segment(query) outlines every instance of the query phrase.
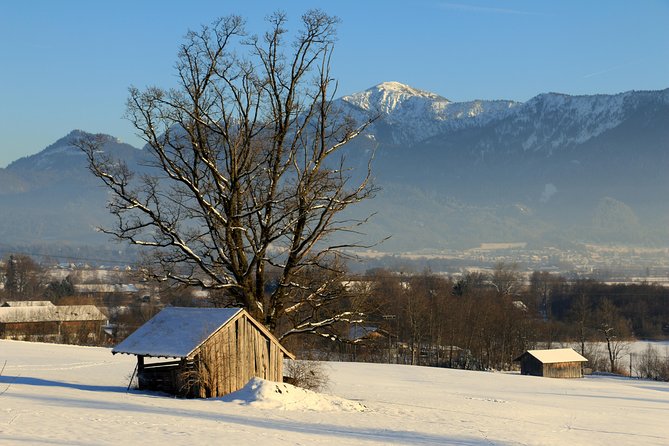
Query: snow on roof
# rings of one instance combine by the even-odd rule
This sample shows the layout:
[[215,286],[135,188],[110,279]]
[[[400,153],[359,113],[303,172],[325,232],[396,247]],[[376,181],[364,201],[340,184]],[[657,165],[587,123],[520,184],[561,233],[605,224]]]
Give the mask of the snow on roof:
[[356,324],[349,327],[349,332],[348,339],[354,341],[361,340],[369,336],[378,331],[378,327],[374,326],[365,326]]
[[587,359],[572,349],[570,348],[563,348],[561,349],[537,350],[528,350],[526,353],[533,356],[544,364],[566,362],[587,362]]
[[5,307],[20,307],[41,306],[54,306],[53,302],[47,301],[7,301],[0,306]]
[[0,323],[52,322],[83,321],[103,321],[107,319],[105,315],[94,305],[72,305],[68,306],[35,306],[13,307],[4,307],[0,308]]
[[112,350],[113,354],[120,353],[133,354],[142,356],[183,358],[188,356],[199,346],[216,331],[243,310],[239,308],[199,308],[167,307],[139,328]]
[[139,291],[136,285],[132,284],[114,284],[94,283],[92,284],[86,283],[82,284],[75,284],[73,285],[76,292],[81,293],[131,293]]

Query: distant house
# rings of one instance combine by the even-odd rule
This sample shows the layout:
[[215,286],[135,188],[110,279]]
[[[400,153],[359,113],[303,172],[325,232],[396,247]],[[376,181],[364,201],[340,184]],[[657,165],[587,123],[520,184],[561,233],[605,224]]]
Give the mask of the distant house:
[[354,324],[350,326],[348,336],[349,341],[355,343],[359,343],[364,341],[371,340],[386,339],[388,336],[386,332],[373,325],[364,325]]
[[[285,357],[295,359],[263,325],[254,320],[245,310],[238,308],[189,308],[169,307],[164,309],[113,349],[112,353],[132,354],[137,356],[137,374],[140,389],[156,390],[186,397],[218,397],[240,389],[253,377],[281,382],[283,378],[283,361]],[[156,358],[164,360],[148,363],[146,358]],[[170,362],[163,359],[175,359]]]
[[13,302],[5,302],[0,309],[0,338],[23,340],[35,340],[55,342],[88,343],[96,340],[100,334],[102,325],[107,321],[107,317],[94,305],[80,305],[56,306],[46,301],[29,301]]
[[582,364],[588,360],[570,348],[564,348],[562,349],[534,350],[528,350],[513,361],[520,362],[522,375],[528,375],[559,378],[582,378]]

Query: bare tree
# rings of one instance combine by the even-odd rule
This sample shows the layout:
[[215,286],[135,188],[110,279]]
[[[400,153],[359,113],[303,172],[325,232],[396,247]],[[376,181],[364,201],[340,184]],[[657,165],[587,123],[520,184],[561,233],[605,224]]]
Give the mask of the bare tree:
[[581,291],[575,298],[574,304],[571,309],[570,315],[572,320],[576,327],[578,339],[580,346],[580,352],[583,357],[586,353],[586,341],[588,340],[589,324],[592,317],[592,311],[588,295]]
[[[331,257],[342,249],[360,244],[335,245],[328,243],[333,232],[356,231],[364,221],[343,219],[340,211],[374,194],[368,169],[356,183],[351,180],[352,173],[346,168],[341,148],[361,132],[368,123],[357,124],[339,114],[331,102],[337,87],[329,72],[338,19],[315,9],[301,16],[301,29],[289,39],[286,15],[277,12],[268,17],[269,30],[261,37],[246,34],[242,18],[231,15],[187,34],[176,63],[179,87],[168,90],[152,87],[142,91],[131,87],[126,114],[147,144],[148,172],[137,176],[128,165],[104,153],[104,140],[98,136],[78,142],[88,157],[90,170],[110,189],[113,197],[108,207],[117,220],[115,227],[102,230],[130,243],[151,248],[149,275],[157,279],[224,292],[274,331],[298,293],[316,298],[299,280],[309,268],[331,268]],[[280,270],[275,283],[268,283],[267,269]],[[306,325],[302,328],[321,329],[322,324]]]
[[43,293],[45,279],[43,269],[28,256],[24,255],[10,255],[7,260],[4,281],[4,286],[5,294],[8,300],[33,300],[39,297]]
[[498,296],[517,296],[522,288],[522,281],[518,269],[518,265],[514,263],[508,264],[502,261],[497,263],[488,283],[495,289]]
[[545,331],[544,338],[546,343],[546,347],[550,349],[556,335],[556,322],[553,316],[553,302],[554,298],[553,294],[558,290],[563,281],[561,277],[552,274],[545,271],[534,271],[530,278],[530,287],[529,291],[532,297],[531,301],[537,308],[543,320],[543,327]]
[[598,325],[597,329],[604,339],[606,343],[610,368],[610,372],[616,373],[618,362],[623,353],[627,351],[629,344],[628,340],[630,336],[629,322],[622,317],[617,307],[608,299],[603,299],[598,309]]

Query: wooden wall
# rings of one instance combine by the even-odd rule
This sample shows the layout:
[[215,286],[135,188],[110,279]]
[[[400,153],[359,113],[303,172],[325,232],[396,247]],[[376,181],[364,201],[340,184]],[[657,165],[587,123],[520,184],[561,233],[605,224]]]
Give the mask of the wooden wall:
[[564,362],[560,363],[543,364],[543,376],[547,377],[560,378],[582,378],[581,363],[579,362]]
[[556,378],[582,378],[581,363],[579,362],[567,362],[544,364],[536,358],[529,354],[525,354],[520,358],[521,366],[521,374],[526,375],[540,376]]
[[212,397],[224,395],[240,389],[253,377],[257,377],[269,380],[281,382],[283,375],[283,354],[279,346],[268,338],[249,321],[246,315],[243,315],[225,326],[213,336],[201,347],[194,360],[201,375],[199,397]]

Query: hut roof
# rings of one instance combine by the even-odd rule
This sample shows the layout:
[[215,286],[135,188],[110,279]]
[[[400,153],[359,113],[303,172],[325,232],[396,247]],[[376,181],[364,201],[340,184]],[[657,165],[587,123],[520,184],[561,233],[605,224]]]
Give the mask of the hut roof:
[[0,306],[5,307],[20,307],[41,306],[55,306],[51,301],[7,301]]
[[0,323],[17,323],[40,322],[60,322],[83,321],[103,321],[107,319],[105,315],[94,305],[72,305],[68,306],[35,306],[13,307],[0,307]]
[[[112,350],[113,354],[120,353],[151,357],[165,357],[184,358],[189,356],[217,331],[243,314],[246,314],[249,320],[270,339],[280,345],[278,341],[267,329],[252,318],[242,308],[201,308],[167,307],[134,332]],[[295,357],[281,346],[282,351],[292,358]]]
[[564,348],[560,349],[532,350],[527,351],[514,360],[519,361],[523,356],[527,354],[531,355],[537,359],[542,363],[547,364],[551,363],[574,362],[587,362],[588,360],[577,352],[570,348]]

